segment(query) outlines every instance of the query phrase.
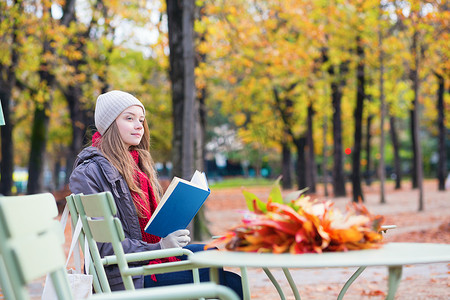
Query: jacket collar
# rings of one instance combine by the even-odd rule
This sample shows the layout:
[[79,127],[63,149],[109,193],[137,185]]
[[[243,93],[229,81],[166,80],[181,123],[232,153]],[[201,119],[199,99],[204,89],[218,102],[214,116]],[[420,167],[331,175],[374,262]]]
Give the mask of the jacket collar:
[[75,162],[74,168],[81,164],[86,163],[91,160],[96,162],[102,171],[108,181],[112,183],[122,178],[118,170],[106,159],[101,152],[97,147],[90,146],[84,149],[79,153]]

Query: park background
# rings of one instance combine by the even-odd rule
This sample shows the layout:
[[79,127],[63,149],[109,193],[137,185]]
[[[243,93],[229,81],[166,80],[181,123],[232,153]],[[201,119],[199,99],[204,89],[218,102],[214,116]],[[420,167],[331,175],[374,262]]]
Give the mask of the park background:
[[1,127],[1,170],[0,193],[5,195],[48,191],[68,193],[67,184],[76,154],[88,143],[94,129],[93,114],[96,96],[114,88],[134,93],[145,104],[151,133],[152,154],[162,180],[168,180],[173,176],[189,178],[195,169],[205,170],[212,184],[233,176],[274,179],[281,175],[284,189],[309,187],[308,193],[315,194],[319,183],[323,185],[325,195],[346,196],[345,183],[351,182],[352,201],[364,200],[362,185],[369,185],[375,180],[380,182],[380,203],[385,202],[384,181],[393,180],[398,190],[407,179],[417,191],[418,210],[424,210],[424,178],[436,178],[436,189],[444,190],[450,162],[449,122],[445,118],[450,110],[449,83],[448,3],[444,1],[85,1],[0,1],[0,94],[6,125]]
[[[93,112],[98,94],[114,89],[129,91],[144,103],[151,132],[152,153],[163,184],[175,175],[189,179],[195,169],[206,170],[213,192],[206,206],[210,214],[197,224],[208,224],[193,232],[198,240],[210,233],[219,234],[239,218],[235,210],[241,209],[244,200],[238,187],[269,186],[281,175],[284,191],[309,187],[309,194],[341,203],[362,199],[373,212],[386,214],[389,221],[403,227],[394,241],[416,241],[449,242],[449,187],[446,183],[450,166],[450,125],[447,117],[450,111],[449,8],[447,1],[267,0],[160,1],[42,0],[0,0],[0,98],[6,123],[1,128],[1,164],[0,195],[25,194],[52,191],[61,202],[68,194],[67,183],[76,154],[87,144],[94,129]],[[441,266],[440,276],[424,283],[429,285],[438,282],[438,292],[433,293],[434,285],[422,299],[439,298],[448,293],[448,267]],[[408,290],[413,296],[423,278],[411,282]],[[322,295],[330,289],[326,286],[311,289]],[[267,190],[262,187],[261,196],[267,196]],[[366,289],[372,294],[378,287]],[[364,294],[356,292],[355,300]]]

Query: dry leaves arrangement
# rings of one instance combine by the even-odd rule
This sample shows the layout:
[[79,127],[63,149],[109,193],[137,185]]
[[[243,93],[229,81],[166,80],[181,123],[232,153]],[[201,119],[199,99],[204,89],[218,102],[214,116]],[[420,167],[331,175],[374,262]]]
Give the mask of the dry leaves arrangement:
[[235,251],[283,253],[288,252],[293,254],[356,250],[381,247],[383,240],[380,229],[385,217],[371,215],[362,203],[352,203],[348,205],[344,213],[333,207],[333,201],[320,201],[304,194],[305,190],[298,191],[290,194],[283,199],[278,179],[269,195],[268,201],[264,202],[251,192],[243,191],[249,211],[245,216],[240,224],[230,229],[226,234],[206,246],[208,247],[224,245],[227,250]]

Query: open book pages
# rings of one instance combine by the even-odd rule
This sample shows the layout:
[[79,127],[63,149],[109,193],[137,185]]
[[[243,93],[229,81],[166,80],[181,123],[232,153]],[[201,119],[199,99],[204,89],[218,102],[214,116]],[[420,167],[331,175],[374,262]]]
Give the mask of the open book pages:
[[197,185],[200,188],[202,188],[206,190],[208,189],[208,184],[205,173],[200,171],[196,170],[190,182],[193,184]]
[[[198,210],[206,199],[210,192],[209,187],[205,173],[196,170],[190,181],[185,180],[178,177],[174,177],[160,201],[156,209],[153,213],[145,229],[147,232],[158,235],[157,230],[168,230],[172,224],[180,223],[176,226],[180,226],[183,220],[183,226],[187,226]],[[154,221],[160,225],[153,224],[151,227],[150,224]],[[181,227],[175,229],[183,229]]]

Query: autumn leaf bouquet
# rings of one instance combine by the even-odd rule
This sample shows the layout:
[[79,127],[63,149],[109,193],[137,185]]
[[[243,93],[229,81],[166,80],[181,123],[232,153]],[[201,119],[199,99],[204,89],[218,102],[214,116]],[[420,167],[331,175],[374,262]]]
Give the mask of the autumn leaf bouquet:
[[277,180],[269,195],[268,202],[263,202],[255,195],[247,191],[243,191],[249,211],[243,218],[241,224],[232,228],[224,235],[210,243],[206,247],[225,245],[226,250],[237,251],[283,253],[288,252],[293,254],[356,250],[381,247],[383,240],[380,230],[384,220],[382,216],[371,215],[362,203],[352,203],[348,205],[344,213],[333,207],[333,201],[320,201],[304,194],[304,190],[289,194],[283,198],[279,184],[279,180]]

